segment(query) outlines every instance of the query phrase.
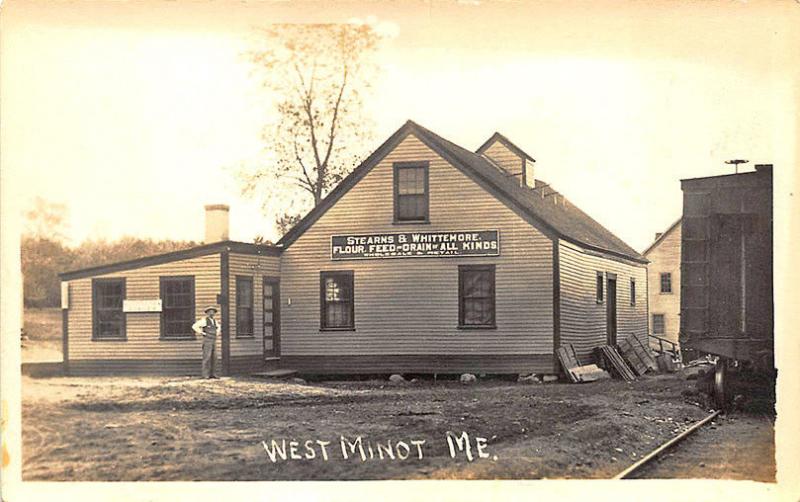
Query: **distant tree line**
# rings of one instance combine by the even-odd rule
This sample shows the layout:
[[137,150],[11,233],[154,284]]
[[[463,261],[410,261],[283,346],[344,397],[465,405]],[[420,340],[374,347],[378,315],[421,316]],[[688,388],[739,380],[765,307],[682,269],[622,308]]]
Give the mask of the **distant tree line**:
[[66,245],[67,223],[67,209],[65,205],[51,202],[37,196],[30,208],[24,212],[24,229],[21,241],[21,262],[23,277],[23,298],[25,307],[56,307],[60,305],[60,281],[58,274],[64,272],[189,248],[199,244],[192,241],[180,241],[143,239],[131,237],[124,237],[116,241],[96,240],[87,240],[76,247]]
[[21,243],[21,255],[24,290],[24,306],[29,307],[56,307],[60,305],[60,281],[58,274],[62,272],[90,267],[185,249],[199,244],[192,241],[174,241],[168,240],[158,241],[129,237],[125,237],[115,241],[96,240],[86,241],[75,247],[70,247],[58,240],[38,235],[23,235]]

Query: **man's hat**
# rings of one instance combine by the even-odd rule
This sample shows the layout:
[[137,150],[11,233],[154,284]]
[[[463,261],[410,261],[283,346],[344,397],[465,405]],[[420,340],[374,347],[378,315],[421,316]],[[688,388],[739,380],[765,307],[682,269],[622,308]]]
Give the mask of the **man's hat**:
[[216,306],[210,305],[211,306],[207,306],[204,310],[204,313],[206,313],[210,311],[218,312],[218,310]]

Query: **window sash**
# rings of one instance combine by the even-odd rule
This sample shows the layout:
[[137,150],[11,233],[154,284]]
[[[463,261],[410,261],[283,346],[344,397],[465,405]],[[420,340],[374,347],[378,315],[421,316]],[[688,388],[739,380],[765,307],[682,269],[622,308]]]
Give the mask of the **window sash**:
[[125,295],[125,279],[94,279],[92,286],[93,339],[97,340],[110,339],[125,339],[126,335],[125,326],[125,314],[123,310],[123,302]]
[[636,304],[636,283],[633,279],[630,282],[630,305],[635,306]]
[[398,194],[397,207],[398,205],[398,220],[407,221],[426,220],[426,197],[424,194],[420,195],[404,195]]
[[236,337],[247,336],[245,337],[254,336],[254,289],[253,291],[254,283],[253,277],[243,276],[236,276]]
[[660,273],[660,293],[672,293],[671,282],[671,273]]
[[429,209],[428,164],[403,165],[395,164],[394,186],[395,208],[395,221],[427,221]]
[[459,266],[459,327],[496,327],[496,309],[495,270],[494,266]]
[[601,304],[604,300],[604,277],[602,272],[596,272],[596,302]]
[[343,272],[322,272],[320,278],[320,303],[321,307],[320,320],[320,326],[321,330],[332,329],[354,329],[354,286],[353,275],[351,271]]
[[195,294],[194,276],[160,277],[160,295],[162,302],[161,327],[161,338],[187,338],[195,336],[192,330],[195,314]]
[[652,314],[652,327],[654,335],[665,334],[665,316],[662,314]]

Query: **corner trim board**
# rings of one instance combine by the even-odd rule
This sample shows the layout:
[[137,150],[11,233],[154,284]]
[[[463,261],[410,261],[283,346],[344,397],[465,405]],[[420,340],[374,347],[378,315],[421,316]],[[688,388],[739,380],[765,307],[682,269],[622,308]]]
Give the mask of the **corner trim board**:
[[558,371],[558,366],[557,351],[560,346],[561,341],[560,324],[560,302],[561,298],[560,281],[560,262],[559,243],[558,239],[554,239],[552,255],[553,263],[553,358],[554,370]]
[[229,251],[225,250],[220,253],[220,276],[221,280],[220,289],[220,294],[222,302],[220,306],[222,319],[221,320],[222,327],[221,340],[222,362],[222,373],[226,376],[230,374],[231,361],[230,360],[230,320],[230,274]]
[[62,343],[63,365],[63,369],[65,374],[69,374],[69,309],[62,309]]

